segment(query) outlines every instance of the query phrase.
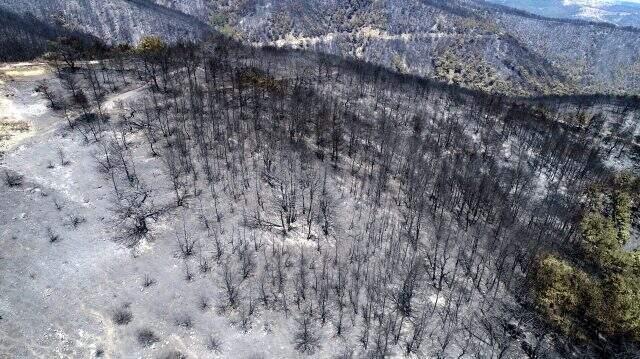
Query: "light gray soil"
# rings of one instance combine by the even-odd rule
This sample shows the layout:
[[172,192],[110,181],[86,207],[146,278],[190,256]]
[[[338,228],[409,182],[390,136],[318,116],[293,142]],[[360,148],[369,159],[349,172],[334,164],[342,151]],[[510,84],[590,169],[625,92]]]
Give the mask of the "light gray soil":
[[[229,315],[218,313],[215,308],[220,290],[212,275],[201,274],[194,267],[195,279],[190,282],[183,279],[182,260],[175,255],[174,224],[177,219],[168,216],[155,225],[156,241],[142,245],[134,252],[112,241],[114,225],[110,220],[110,200],[113,190],[98,171],[92,153],[98,149],[93,145],[85,144],[80,135],[69,130],[65,120],[46,107],[46,101],[33,91],[38,80],[48,77],[55,86],[51,73],[6,78],[0,86],[3,95],[12,93],[11,101],[3,101],[3,113],[19,114],[21,120],[29,122],[31,130],[28,134],[14,140],[0,163],[0,171],[24,175],[22,186],[10,187],[2,181],[0,192],[0,358],[90,358],[98,355],[109,358],[156,358],[178,351],[189,357],[258,357],[266,352],[271,357],[298,357],[290,342],[291,322],[271,313],[262,312],[248,334],[231,324]],[[148,173],[150,180],[161,175],[159,160],[149,158],[145,149],[139,148],[141,172]],[[137,342],[137,332],[145,328],[151,329],[160,340],[147,349]],[[106,110],[113,110],[119,100],[132,99],[144,92],[143,88],[136,89],[114,96],[105,103]],[[126,306],[134,316],[128,325],[116,325],[112,318],[115,311]],[[222,341],[222,351],[218,354],[208,350],[206,344],[210,332]],[[193,327],[186,328],[176,325],[176,321],[185,316],[191,316]],[[197,307],[202,297],[210,299],[212,308],[204,312]],[[142,284],[145,273],[154,279],[156,284],[144,289]],[[57,153],[61,148],[70,164],[61,165]],[[79,217],[85,220],[74,228],[72,217]],[[328,346],[322,357],[337,349]],[[60,237],[51,244],[50,234]]]

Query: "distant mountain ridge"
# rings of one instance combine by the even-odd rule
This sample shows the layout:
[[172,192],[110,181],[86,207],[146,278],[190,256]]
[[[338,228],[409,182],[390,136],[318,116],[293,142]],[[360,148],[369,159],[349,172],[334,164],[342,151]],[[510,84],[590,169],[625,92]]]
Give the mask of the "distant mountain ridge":
[[640,3],[636,3],[625,1],[595,1],[573,0],[485,0],[488,2],[507,6],[515,8],[539,15],[556,18],[575,19],[604,22],[620,26],[629,26],[640,28]]
[[218,15],[219,28],[255,44],[306,48],[358,58],[387,66],[402,71],[491,92],[522,95],[581,93],[617,93],[640,94],[640,31],[581,21],[568,21],[539,17],[473,0],[417,0],[395,1],[390,0],[360,1],[312,0],[240,1],[212,0],[211,12]]
[[5,0],[0,7],[19,14],[29,13],[41,21],[88,33],[109,43],[136,42],[144,35],[158,35],[170,41],[200,38],[212,28],[258,46],[273,46],[309,49],[364,60],[399,71],[488,92],[519,96],[530,96],[579,93],[640,94],[640,30],[578,20],[558,20],[503,7],[478,0],[247,0],[68,0]]

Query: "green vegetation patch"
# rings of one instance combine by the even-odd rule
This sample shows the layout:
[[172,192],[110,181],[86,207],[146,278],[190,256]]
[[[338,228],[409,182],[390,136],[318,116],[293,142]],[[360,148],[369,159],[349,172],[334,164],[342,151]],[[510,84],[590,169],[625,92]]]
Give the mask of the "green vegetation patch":
[[472,88],[477,88],[492,93],[519,91],[521,89],[513,89],[512,86],[499,77],[498,72],[488,63],[480,59],[471,59],[466,55],[460,55],[451,50],[447,50],[440,56],[434,59],[434,76],[441,81],[449,83],[453,83]]
[[257,69],[249,68],[244,71],[240,71],[240,80],[243,85],[258,87],[273,93],[284,93],[286,85],[285,81],[276,79],[270,75],[263,72]]
[[156,36],[145,36],[139,42],[135,49],[138,54],[145,55],[157,55],[161,53],[166,49],[166,45],[160,37]]
[[536,302],[540,311],[544,313],[549,321],[564,333],[579,339],[586,339],[599,334],[612,338],[622,338],[640,341],[640,251],[627,251],[622,248],[630,238],[634,206],[638,204],[640,190],[640,179],[624,173],[616,178],[609,189],[592,189],[588,195],[587,211],[581,222],[582,247],[584,254],[584,263],[573,264],[554,255],[545,255],[538,262],[535,284]]

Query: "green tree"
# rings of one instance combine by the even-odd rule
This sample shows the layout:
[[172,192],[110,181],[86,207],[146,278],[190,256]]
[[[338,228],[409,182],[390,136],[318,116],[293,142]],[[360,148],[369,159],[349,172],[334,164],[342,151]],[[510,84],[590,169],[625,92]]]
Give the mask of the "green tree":
[[613,205],[614,209],[613,216],[613,220],[616,231],[617,240],[621,246],[624,246],[630,238],[631,222],[631,196],[627,193],[623,191],[615,191],[613,198]]
[[582,246],[586,253],[589,260],[603,267],[608,268],[615,264],[615,255],[619,246],[616,229],[612,220],[599,213],[591,212],[584,217],[580,225],[583,237],[583,241]]
[[[603,188],[593,189],[587,193],[588,211],[581,221],[582,246],[586,261],[582,270],[576,265],[552,255],[543,256],[538,262],[534,284],[537,306],[551,323],[564,333],[583,339],[600,334],[615,338],[628,338],[640,342],[640,251],[626,252],[623,247],[630,238],[632,218],[635,198],[631,195],[637,193],[638,179],[628,175],[620,175],[614,180],[611,188]],[[590,334],[585,328],[593,329]]]
[[607,296],[607,300],[603,302],[604,306],[602,311],[604,315],[600,316],[602,323],[601,330],[610,335],[628,336],[636,340],[640,340],[640,278],[630,273],[622,274],[610,274],[601,284],[602,290]]
[[162,39],[156,36],[144,36],[135,48],[135,52],[141,57],[144,63],[145,72],[153,81],[155,89],[160,89],[157,79],[158,73],[157,67],[162,60],[162,58],[168,46],[162,41]]
[[135,49],[137,53],[143,56],[148,57],[157,57],[166,49],[166,45],[159,36],[145,36],[139,42]]
[[599,298],[597,290],[586,273],[575,268],[567,262],[552,255],[546,255],[539,263],[537,274],[536,286],[537,304],[539,308],[556,327],[566,334],[573,332],[580,337],[584,336],[578,323],[581,313],[590,302],[589,297]]

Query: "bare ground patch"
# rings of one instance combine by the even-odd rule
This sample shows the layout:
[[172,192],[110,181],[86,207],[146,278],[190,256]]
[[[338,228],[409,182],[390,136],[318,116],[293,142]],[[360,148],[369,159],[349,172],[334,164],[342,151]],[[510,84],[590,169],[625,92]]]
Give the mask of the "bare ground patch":
[[13,141],[25,135],[30,131],[31,127],[29,123],[25,121],[18,120],[0,119],[0,157],[2,157]]
[[45,75],[48,71],[46,66],[41,64],[23,63],[19,63],[17,64],[11,64],[0,68],[0,74],[1,74],[10,78],[30,77],[41,76]]

